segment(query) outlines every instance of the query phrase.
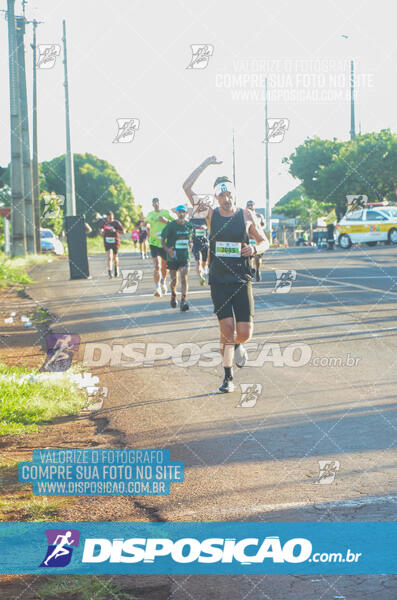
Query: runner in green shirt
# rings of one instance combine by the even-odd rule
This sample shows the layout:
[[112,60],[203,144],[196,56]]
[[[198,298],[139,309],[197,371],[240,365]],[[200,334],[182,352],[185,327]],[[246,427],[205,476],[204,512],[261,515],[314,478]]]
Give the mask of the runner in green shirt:
[[189,305],[186,300],[188,289],[188,283],[189,261],[190,257],[189,250],[189,242],[194,229],[193,225],[186,221],[187,209],[186,205],[180,205],[176,208],[177,220],[168,223],[162,231],[161,236],[162,246],[167,254],[167,266],[170,272],[171,282],[171,307],[176,309],[177,305],[176,295],[177,275],[179,270],[181,281],[181,293],[180,310],[183,312],[189,310]]
[[158,198],[153,198],[152,203],[153,209],[146,217],[146,223],[150,226],[149,240],[150,250],[154,265],[154,274],[155,290],[154,295],[159,297],[167,292],[166,280],[167,268],[166,253],[162,246],[161,237],[161,233],[167,223],[171,221],[172,217],[169,211],[165,209],[160,210],[160,202]]

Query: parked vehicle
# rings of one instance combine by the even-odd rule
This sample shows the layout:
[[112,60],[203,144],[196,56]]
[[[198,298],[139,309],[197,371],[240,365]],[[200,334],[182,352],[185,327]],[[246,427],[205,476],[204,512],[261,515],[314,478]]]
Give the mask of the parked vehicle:
[[62,243],[56,235],[49,229],[40,229],[40,233],[41,249],[42,252],[49,252],[54,253],[58,255],[64,255],[64,248]]
[[352,244],[363,243],[373,246],[380,242],[384,242],[393,244],[397,244],[397,207],[391,206],[376,205],[357,209],[345,215],[335,227],[334,237],[336,242],[341,248],[346,249],[350,248]]
[[318,230],[313,232],[313,241],[315,245],[319,248],[326,248],[328,247],[327,238],[327,232],[322,230]]

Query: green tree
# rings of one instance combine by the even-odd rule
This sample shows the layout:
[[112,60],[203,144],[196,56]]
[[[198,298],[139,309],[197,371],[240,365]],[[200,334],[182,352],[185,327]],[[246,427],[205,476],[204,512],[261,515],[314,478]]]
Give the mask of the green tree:
[[0,187],[0,206],[10,206],[11,204],[11,188],[7,185],[3,185],[3,187]]
[[319,218],[326,215],[329,204],[323,202],[319,202],[301,193],[298,198],[294,189],[295,194],[291,198],[280,206],[276,205],[273,214],[283,214],[289,218],[295,218],[297,221],[297,225],[305,229],[309,228],[310,232],[310,236],[312,239],[313,226]]
[[395,199],[394,191],[397,186],[397,135],[392,133],[388,128],[379,132],[360,135],[354,141],[339,142],[335,140],[323,140],[317,137],[305,140],[303,144],[296,148],[295,152],[282,161],[288,164],[290,173],[296,178],[301,180],[304,191],[311,198],[335,207],[339,217],[346,211],[346,195],[365,194],[371,202]]
[[[127,186],[124,180],[110,163],[86,152],[85,154],[74,154],[74,165],[76,200],[76,210],[78,214],[85,214],[88,222],[94,227],[96,213],[104,214],[109,211],[114,212],[115,216],[120,219],[126,228],[130,229],[133,222],[137,221],[142,208],[136,205],[131,189]],[[65,196],[65,156],[61,155],[50,161],[41,163],[41,168],[45,183],[45,190]]]

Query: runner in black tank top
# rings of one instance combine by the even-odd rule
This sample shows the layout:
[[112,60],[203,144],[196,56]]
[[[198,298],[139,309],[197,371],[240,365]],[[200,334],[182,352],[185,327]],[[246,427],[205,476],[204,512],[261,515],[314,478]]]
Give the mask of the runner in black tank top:
[[[210,264],[209,281],[215,313],[219,319],[221,349],[225,374],[224,380],[218,391],[225,392],[234,391],[232,364],[235,352],[236,364],[241,367],[246,363],[247,355],[242,343],[249,340],[252,334],[254,309],[250,257],[267,249],[269,245],[264,233],[258,230],[249,210],[235,208],[234,191],[231,181],[226,177],[219,177],[214,183],[214,195],[219,204],[218,208],[207,207],[205,216],[210,233]],[[211,164],[221,164],[215,157],[209,157],[187,178],[183,187],[193,206],[193,213],[199,204],[198,196],[192,191],[192,186],[203,171]],[[250,238],[255,239],[256,245],[248,243]]]
[[196,270],[201,286],[205,285],[206,280],[205,278],[208,274],[209,241],[208,238],[208,230],[205,218],[197,218],[192,215],[192,209],[189,209],[190,218],[189,222],[193,225],[194,229],[192,241],[192,251],[196,264]]

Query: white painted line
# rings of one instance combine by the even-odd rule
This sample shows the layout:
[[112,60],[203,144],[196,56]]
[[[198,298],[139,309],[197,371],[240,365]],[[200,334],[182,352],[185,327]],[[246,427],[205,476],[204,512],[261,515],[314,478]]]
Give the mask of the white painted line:
[[379,294],[383,296],[386,295],[397,296],[397,292],[393,292],[387,291],[381,289],[371,288],[367,286],[351,283],[347,285],[337,279],[330,279],[325,277],[323,278],[318,278],[314,276],[303,273],[299,273],[300,277],[305,277],[316,281],[320,283],[320,288],[323,282],[327,282],[338,285],[345,288],[348,287],[352,287]]
[[347,279],[347,280],[354,279],[389,279],[393,281],[397,281],[397,278],[391,276],[383,275],[370,275],[366,276],[364,275],[362,276],[349,276],[351,277],[345,276],[340,276],[339,275],[338,280]]

